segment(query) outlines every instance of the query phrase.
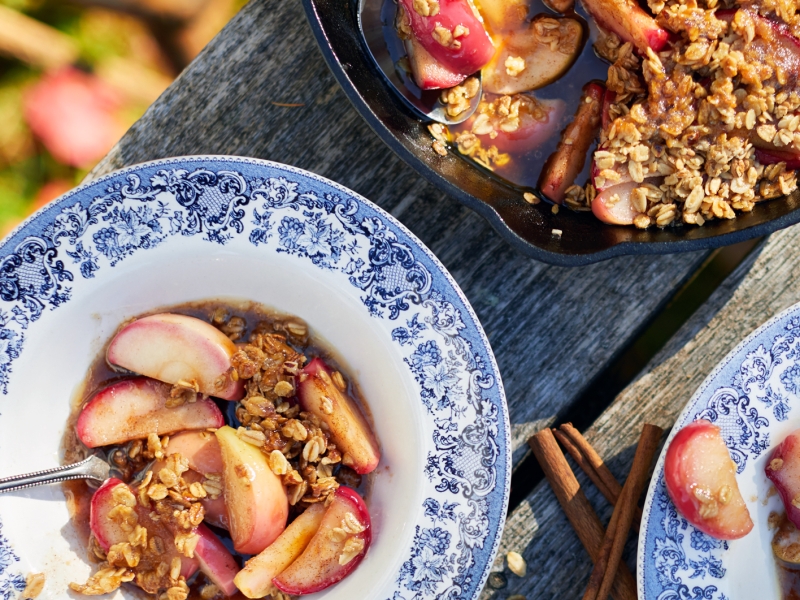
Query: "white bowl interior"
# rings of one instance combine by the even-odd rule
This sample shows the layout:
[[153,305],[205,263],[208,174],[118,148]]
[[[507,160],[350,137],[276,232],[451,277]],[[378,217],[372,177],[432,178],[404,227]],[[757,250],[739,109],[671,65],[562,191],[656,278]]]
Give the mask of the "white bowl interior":
[[[38,325],[28,331],[22,356],[15,361],[7,396],[0,398],[0,474],[6,475],[43,469],[59,464],[60,445],[69,412],[71,397],[77,392],[91,362],[122,320],[153,309],[193,300],[220,298],[256,301],[274,309],[299,316],[339,354],[369,403],[383,455],[368,502],[374,530],[373,544],[364,562],[351,576],[335,586],[309,598],[343,599],[378,596],[391,588],[418,519],[424,491],[422,441],[432,435],[412,379],[392,343],[390,329],[379,320],[369,317],[355,287],[345,287],[340,277],[309,266],[292,255],[270,253],[268,265],[255,247],[241,245],[234,250],[213,246],[194,237],[176,245],[166,245],[125,258],[125,267],[106,272],[102,278],[82,283],[72,300],[55,312],[45,310]],[[44,572],[48,579],[41,599],[64,597],[69,581],[84,581],[91,569],[71,527],[61,486],[48,486],[0,496],[0,514],[18,517],[3,520],[3,532],[22,561],[13,568],[21,573]],[[117,597],[132,596],[118,591]]]

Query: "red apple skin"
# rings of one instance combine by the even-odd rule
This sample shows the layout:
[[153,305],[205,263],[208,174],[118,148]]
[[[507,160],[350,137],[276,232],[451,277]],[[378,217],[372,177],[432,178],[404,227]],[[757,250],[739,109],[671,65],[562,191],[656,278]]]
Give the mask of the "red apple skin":
[[[320,358],[315,358],[301,372],[298,388],[298,396],[301,407],[317,416],[329,426],[330,434],[338,449],[348,457],[342,461],[360,474],[368,474],[376,468],[380,460],[380,452],[377,441],[368,423],[353,400],[335,386],[330,378],[331,370]],[[323,408],[323,399],[329,399],[334,407],[329,415]]]
[[203,524],[196,529],[200,539],[195,549],[195,554],[202,572],[229,597],[234,595],[237,590],[234,579],[239,570],[239,566],[235,559],[215,534]]
[[[289,567],[273,580],[273,584],[282,592],[293,595],[311,594],[322,590],[340,581],[354,570],[363,559],[371,543],[371,523],[368,511],[363,499],[352,489],[342,486],[336,492],[334,499],[323,518],[316,533],[304,551]],[[351,512],[364,527],[364,531],[354,536],[364,540],[364,550],[344,566],[339,564],[339,557],[346,542],[334,542],[329,534],[335,528],[340,527],[346,512]]]
[[[113,544],[128,542],[128,534],[109,518],[108,514],[116,504],[112,496],[114,488],[118,486],[126,486],[132,494],[136,495],[134,490],[118,479],[111,478],[95,491],[91,501],[90,510],[90,528],[102,549],[108,551]],[[135,508],[138,518],[138,523],[148,531],[148,538],[157,535],[166,542],[170,542],[173,538],[173,534],[166,529],[162,524],[154,522],[149,515],[150,511],[137,503]],[[182,566],[181,573],[187,579],[193,575],[199,568],[199,563],[196,557],[191,559],[178,552],[172,543],[165,543],[167,550],[160,560],[170,563],[173,557],[180,557]]]
[[780,150],[772,149],[756,148],[755,152],[756,158],[761,164],[766,165],[776,164],[782,162],[786,162],[786,168],[790,170],[796,169],[800,169],[800,153],[785,150],[785,149]]
[[796,430],[787,436],[772,452],[767,461],[765,472],[768,478],[773,482],[781,497],[789,520],[797,526],[800,521],[800,509],[791,502],[800,495],[800,430]]
[[235,344],[223,333],[208,323],[196,318],[178,314],[162,313],[138,319],[122,327],[111,341],[107,353],[107,359],[110,364],[171,384],[181,381],[196,382],[201,393],[229,400],[240,400],[244,393],[243,382],[232,380],[230,373],[230,359],[237,350]]
[[225,423],[222,413],[213,401],[206,399],[167,409],[166,404],[170,391],[169,385],[143,377],[116,382],[99,392],[83,407],[76,424],[77,435],[85,445],[91,448],[146,438],[150,432],[164,435],[188,429],[218,428]]
[[418,86],[423,90],[451,88],[463,82],[469,76],[451,70],[435,59],[422,45],[416,38],[412,37],[404,42],[413,77]]
[[[465,75],[470,75],[478,71],[492,59],[494,48],[492,41],[479,18],[473,11],[467,0],[439,0],[439,13],[433,16],[423,16],[416,12],[413,0],[400,0],[409,17],[412,31],[417,39],[433,58],[448,70]],[[457,39],[461,47],[441,45],[432,35],[437,25],[445,28],[451,32],[459,25],[468,29],[469,33]]]
[[[718,539],[729,540],[739,539],[751,531],[754,526],[748,510],[739,490],[735,476],[736,468],[721,437],[719,427],[705,420],[698,420],[686,426],[677,433],[670,444],[665,458],[664,469],[667,492],[680,513],[696,528]],[[702,496],[709,499],[701,502]]]
[[634,0],[583,0],[584,6],[601,28],[616,34],[624,41],[631,42],[635,49],[642,55],[646,55],[648,47],[657,53],[666,46],[669,40],[669,33],[660,27],[653,18],[648,14]]
[[273,587],[272,580],[293,563],[304,551],[318,530],[327,509],[321,502],[310,506],[294,520],[276,540],[261,553],[247,561],[243,569],[236,575],[235,580],[236,587],[248,598],[262,598],[268,594]]
[[256,554],[261,552],[275,540],[285,529],[289,510],[288,498],[281,479],[270,470],[266,456],[257,448],[239,439],[236,431],[229,426],[223,426],[215,432],[220,445],[224,467],[223,474],[225,504],[228,510],[230,534],[236,551],[245,554]]
[[87,168],[93,165],[109,151],[127,128],[119,117],[119,111],[124,105],[124,99],[100,78],[70,66],[46,73],[27,90],[24,99],[24,116],[33,133],[38,137],[58,162],[76,167]]

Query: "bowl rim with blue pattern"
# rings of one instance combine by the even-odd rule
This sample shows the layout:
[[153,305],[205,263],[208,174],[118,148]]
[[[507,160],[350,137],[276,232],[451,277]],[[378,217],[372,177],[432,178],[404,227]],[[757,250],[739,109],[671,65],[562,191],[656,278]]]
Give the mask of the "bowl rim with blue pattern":
[[[88,365],[121,321],[146,311],[208,297],[253,300],[305,319],[316,334],[332,345],[367,397],[384,456],[368,498],[375,528],[374,542],[361,566],[349,577],[318,596],[333,600],[358,594],[395,600],[449,597],[471,599],[479,596],[500,542],[510,489],[511,462],[509,418],[500,374],[487,339],[464,294],[440,262],[410,231],[379,207],[342,186],[300,169],[258,159],[220,156],[192,156],[158,160],[128,167],[76,188],[31,216],[0,244],[0,476],[47,468],[58,460],[71,392],[75,398]],[[16,598],[29,572],[45,572],[46,584],[42,599],[63,597],[68,581],[84,581],[90,570],[69,519],[64,494],[57,485],[0,495],[0,600]],[[29,444],[30,432],[19,423],[37,422],[37,444]],[[41,364],[48,365],[47,377],[41,377]]]
[[[769,514],[774,511],[783,512],[780,498],[771,492],[764,470],[771,449],[800,425],[796,408],[800,402],[800,303],[785,310],[756,329],[734,348],[709,374],[678,417],[657,462],[644,505],[637,555],[637,579],[639,598],[646,600],[690,599],[725,600],[780,597],[777,572],[770,545],[773,533],[768,526]],[[737,482],[755,526],[747,536],[733,541],[718,540],[697,530],[680,515],[666,493],[664,478],[664,463],[667,447],[678,431],[696,419],[706,419],[718,425],[737,470]]]

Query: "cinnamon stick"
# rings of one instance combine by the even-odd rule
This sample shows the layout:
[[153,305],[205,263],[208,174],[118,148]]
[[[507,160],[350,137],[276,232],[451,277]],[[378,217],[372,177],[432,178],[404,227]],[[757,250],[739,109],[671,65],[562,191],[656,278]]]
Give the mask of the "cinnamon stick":
[[[550,429],[544,429],[529,439],[528,443],[541,466],[563,510],[593,562],[600,558],[604,535],[602,523],[587,499],[557,443]],[[636,600],[636,585],[632,575],[625,564],[619,564],[611,578],[612,593],[615,600]]]
[[[553,430],[554,435],[578,465],[582,469],[612,506],[616,506],[622,487],[593,447],[571,423],[561,425],[561,430]],[[633,527],[638,531],[642,516],[642,512],[637,504]],[[585,453],[580,449],[585,448]]]
[[[605,534],[598,559],[595,563],[585,592],[581,600],[596,600],[600,588],[607,571],[615,534],[618,527],[619,519],[621,512],[619,501],[614,509]],[[623,497],[621,501],[627,501]]]
[[553,429],[553,434],[561,445],[573,459],[589,478],[607,500],[613,505],[615,505],[619,494],[612,492],[586,457],[567,435],[562,431],[557,429]]
[[613,530],[610,526],[605,537],[613,536],[613,540],[607,564],[599,590],[593,600],[606,600],[616,579],[616,575],[634,516],[637,501],[649,479],[650,468],[663,432],[662,428],[649,424],[645,424],[641,433],[631,469],[614,512],[619,514]]

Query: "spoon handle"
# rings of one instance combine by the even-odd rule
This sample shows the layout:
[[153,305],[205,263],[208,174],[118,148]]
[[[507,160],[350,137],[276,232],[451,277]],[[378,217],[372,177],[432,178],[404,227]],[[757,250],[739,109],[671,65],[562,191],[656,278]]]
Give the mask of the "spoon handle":
[[14,491],[30,487],[76,479],[93,479],[101,482],[106,480],[109,476],[110,468],[107,462],[101,458],[93,455],[82,461],[77,463],[27,474],[23,474],[4,478],[0,478],[0,493]]

